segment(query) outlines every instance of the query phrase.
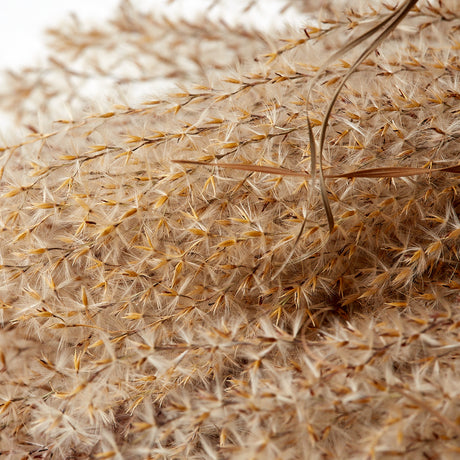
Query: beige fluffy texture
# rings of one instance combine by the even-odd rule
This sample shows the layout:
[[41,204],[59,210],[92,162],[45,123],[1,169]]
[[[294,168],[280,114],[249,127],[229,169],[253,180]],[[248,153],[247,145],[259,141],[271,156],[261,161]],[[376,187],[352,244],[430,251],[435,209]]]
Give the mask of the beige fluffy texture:
[[[291,31],[285,42],[247,30],[201,21],[186,28],[198,43],[212,34],[218,44],[208,54],[184,39],[184,27],[173,28],[159,19],[165,39],[161,53],[178,58],[156,68],[161,50],[151,55],[139,75],[156,70],[182,78],[181,70],[191,65],[190,81],[174,94],[135,107],[119,106],[106,113],[92,113],[51,124],[40,134],[27,107],[41,106],[49,86],[38,82],[24,105],[20,85],[9,94],[8,104],[34,132],[19,143],[3,147],[0,211],[0,291],[2,328],[0,336],[0,451],[5,458],[224,459],[420,459],[455,459],[460,453],[460,374],[459,177],[440,173],[397,179],[330,179],[326,181],[337,228],[330,235],[317,186],[308,179],[173,163],[174,159],[281,166],[302,172],[311,165],[305,107],[308,84],[322,62],[349,39],[390,14],[389,8],[376,4],[346,12],[328,7],[317,30]],[[460,133],[460,12],[457,0],[419,3],[397,30],[353,75],[338,99],[330,123],[325,151],[325,171],[330,174],[383,166],[444,167],[458,165]],[[319,126],[337,81],[353,60],[348,55],[330,67],[311,91],[310,117]],[[129,23],[122,31],[134,43],[148,43],[148,20],[125,2],[119,25],[101,29],[100,35],[121,45],[115,29]],[[67,47],[86,45],[82,58],[105,51],[101,40],[75,27]],[[278,275],[305,218],[308,223],[291,259]],[[79,98],[70,76],[59,97]],[[64,77],[74,51],[57,55]],[[144,62],[135,52],[121,59]]]

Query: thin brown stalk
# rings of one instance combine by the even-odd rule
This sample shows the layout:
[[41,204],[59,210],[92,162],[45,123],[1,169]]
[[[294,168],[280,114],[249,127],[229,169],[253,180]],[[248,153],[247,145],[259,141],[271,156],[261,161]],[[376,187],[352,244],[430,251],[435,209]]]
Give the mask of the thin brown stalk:
[[[326,62],[325,66],[329,65],[332,61],[338,59],[352,49],[356,47],[375,34],[381,31],[377,38],[367,47],[355,61],[343,78],[331,99],[327,108],[320,134],[319,147],[313,149],[318,151],[319,179],[321,197],[326,214],[330,231],[334,229],[334,219],[327,194],[327,191],[323,169],[323,152],[327,129],[332,110],[338,97],[346,82],[368,55],[378,47],[381,42],[387,38],[390,34],[404,18],[419,0],[407,0],[402,6],[386,19],[375,26],[369,31],[363,34],[339,50]],[[312,163],[311,161],[312,172],[316,167],[316,155],[312,153]],[[316,142],[309,129],[309,138],[311,147]],[[317,80],[325,67],[323,67],[313,81]],[[307,112],[307,120],[309,116]]]

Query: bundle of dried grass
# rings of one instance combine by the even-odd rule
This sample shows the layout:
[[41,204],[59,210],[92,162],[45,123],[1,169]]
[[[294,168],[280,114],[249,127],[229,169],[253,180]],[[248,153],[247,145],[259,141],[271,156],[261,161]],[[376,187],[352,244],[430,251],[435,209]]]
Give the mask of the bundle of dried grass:
[[[460,90],[460,13],[456,0],[407,2],[404,21],[351,74],[339,93],[335,90],[369,42],[360,43],[324,69],[320,66],[336,51],[401,10],[387,4],[364,5],[347,11],[328,5],[317,26],[293,32],[274,47],[275,37],[263,38],[259,32],[203,21],[179,25],[141,14],[125,2],[118,19],[96,34],[76,25],[61,54],[51,61],[64,84],[54,96],[47,81],[19,82],[4,101],[33,132],[18,143],[3,146],[0,212],[0,292],[2,323],[0,339],[0,453],[11,458],[113,458],[118,459],[237,458],[457,458],[460,448],[460,362],[459,184],[458,169]],[[183,62],[197,66],[178,94],[53,122],[48,117],[44,132],[33,122],[33,110],[51,97],[70,98],[75,111],[85,109],[70,61],[77,55],[87,56],[84,78],[93,72],[114,75],[112,66],[102,71],[93,56],[106,49],[119,53],[118,31],[135,48],[126,56],[141,69],[135,80],[158,73],[187,78]],[[211,37],[218,45],[209,54],[192,47]],[[265,46],[266,50],[255,62],[238,62]],[[312,156],[321,157],[321,170],[311,170]],[[150,20],[164,41],[156,47]],[[324,148],[314,150],[323,129]],[[53,32],[61,44],[66,35],[62,30]],[[162,60],[176,50],[178,59]],[[321,184],[310,176],[324,174]],[[211,73],[213,82],[198,81]]]

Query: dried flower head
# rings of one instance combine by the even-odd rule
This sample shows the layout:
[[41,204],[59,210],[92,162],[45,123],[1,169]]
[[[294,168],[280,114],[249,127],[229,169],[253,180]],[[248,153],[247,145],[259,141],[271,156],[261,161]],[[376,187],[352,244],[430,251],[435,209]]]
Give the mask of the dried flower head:
[[[160,16],[141,14],[130,2],[123,2],[116,19],[100,28],[74,22],[72,29],[53,29],[55,54],[47,69],[29,69],[1,101],[32,134],[1,147],[0,250],[0,453],[13,458],[200,459],[455,458],[460,450],[459,361],[460,326],[459,215],[460,12],[456,0],[407,1],[398,6],[376,2],[345,9],[330,1],[305,30],[286,30],[283,37],[203,19],[173,22]],[[119,104],[102,112],[78,90],[82,80],[91,82],[95,75],[123,85],[144,85],[157,78],[176,78],[181,89],[137,104]],[[364,55],[366,32],[397,24]],[[73,116],[65,120],[56,107],[67,99]],[[308,11],[305,2],[285,0],[282,7]],[[315,173],[324,177],[325,185],[312,180]],[[33,117],[40,110],[42,127]]]

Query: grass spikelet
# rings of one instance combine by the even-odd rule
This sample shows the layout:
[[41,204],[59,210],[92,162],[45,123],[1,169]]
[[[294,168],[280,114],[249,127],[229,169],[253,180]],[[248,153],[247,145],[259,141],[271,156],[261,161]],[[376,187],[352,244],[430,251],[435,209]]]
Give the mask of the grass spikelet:
[[[183,19],[142,12],[126,0],[108,24],[91,25],[72,20],[50,31],[52,56],[45,66],[5,75],[0,103],[30,134],[0,146],[0,437],[0,452],[10,458],[85,458],[230,459],[455,458],[459,448],[459,388],[460,272],[459,115],[460,88],[459,9],[456,1],[407,0],[394,5],[377,2],[324,2],[321,12],[311,1],[283,0],[281,8],[305,16],[305,28],[266,33],[249,27],[246,17],[267,3],[244,1],[241,25],[212,19],[212,8],[199,17]],[[102,81],[116,105],[87,96],[85,83]],[[177,83],[178,88],[151,89],[162,77]],[[70,113],[59,113],[66,100]]]

